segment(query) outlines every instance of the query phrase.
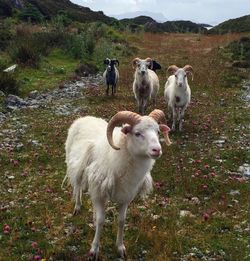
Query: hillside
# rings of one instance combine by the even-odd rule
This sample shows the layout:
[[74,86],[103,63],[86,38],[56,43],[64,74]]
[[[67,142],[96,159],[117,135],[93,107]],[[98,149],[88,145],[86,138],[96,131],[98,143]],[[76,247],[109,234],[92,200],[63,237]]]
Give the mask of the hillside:
[[231,19],[224,22],[212,28],[209,32],[210,33],[220,33],[222,34],[232,32],[250,32],[250,15],[246,15],[235,19]]
[[179,32],[183,33],[188,32],[198,33],[201,32],[206,32],[207,30],[202,26],[193,22],[189,21],[180,20],[178,21],[168,21],[162,24],[161,26],[164,32]]
[[107,23],[112,23],[115,19],[107,16],[102,12],[95,12],[88,8],[84,7],[74,4],[68,0],[10,0],[12,1],[4,0],[0,0],[0,16],[11,16],[14,9],[23,9],[29,4],[30,4],[37,8],[45,18],[49,19],[55,15],[60,11],[66,12],[69,17],[73,20],[81,22],[85,22],[100,21]]
[[150,32],[178,32],[183,33],[190,32],[197,33],[201,32],[205,32],[208,30],[202,26],[202,25],[194,23],[190,21],[181,21],[183,20],[177,21],[168,21],[161,23],[160,23],[156,21],[152,18],[147,16],[137,16],[139,17],[132,18],[128,18],[120,20],[123,24],[128,25],[135,25],[144,26],[145,31]]

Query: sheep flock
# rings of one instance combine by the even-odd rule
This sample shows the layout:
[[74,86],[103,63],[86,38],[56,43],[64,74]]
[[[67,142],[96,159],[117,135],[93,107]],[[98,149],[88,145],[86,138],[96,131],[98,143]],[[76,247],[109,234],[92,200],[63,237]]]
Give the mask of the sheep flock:
[[[168,66],[167,71],[170,75],[165,83],[164,96],[169,117],[172,122],[171,130],[167,125],[164,111],[157,108],[157,97],[160,85],[156,70],[161,69],[161,65],[151,58],[141,59],[137,57],[132,62],[134,73],[133,92],[138,108],[138,112],[124,111],[119,111],[108,121],[104,119],[92,116],[86,116],[75,120],[69,129],[65,145],[67,169],[63,184],[67,181],[73,190],[73,198],[75,202],[74,213],[79,215],[83,193],[88,193],[92,201],[94,217],[95,233],[88,256],[88,260],[98,260],[100,248],[100,237],[105,218],[105,209],[109,201],[116,203],[118,211],[118,229],[116,243],[118,253],[121,258],[126,258],[126,250],[123,240],[125,221],[128,205],[138,195],[144,198],[152,191],[153,183],[151,172],[156,160],[162,155],[162,146],[160,142],[160,135],[163,135],[166,145],[170,145],[169,132],[176,130],[176,124],[181,132],[185,112],[191,100],[191,92],[188,82],[188,75],[193,76],[193,68],[189,64],[180,69],[175,65]],[[107,66],[102,77],[107,87],[105,95],[109,95],[109,85],[112,89],[111,94],[115,96],[119,79],[118,60],[106,58],[103,64]],[[147,109],[150,102],[155,109],[147,115]]]

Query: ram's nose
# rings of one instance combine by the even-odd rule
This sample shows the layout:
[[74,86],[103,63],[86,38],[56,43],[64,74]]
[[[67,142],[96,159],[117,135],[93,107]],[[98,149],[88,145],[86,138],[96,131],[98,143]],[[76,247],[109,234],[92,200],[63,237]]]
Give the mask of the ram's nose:
[[145,71],[141,71],[141,74],[144,75],[145,75]]
[[155,147],[151,149],[150,156],[153,158],[157,158],[161,156],[162,152],[161,148],[159,147]]

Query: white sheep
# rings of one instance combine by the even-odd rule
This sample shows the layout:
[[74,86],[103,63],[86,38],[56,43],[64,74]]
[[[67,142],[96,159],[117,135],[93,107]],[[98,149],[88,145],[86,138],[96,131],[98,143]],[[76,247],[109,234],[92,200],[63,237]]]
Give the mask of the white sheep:
[[139,58],[135,58],[133,61],[133,68],[137,67],[134,74],[133,91],[138,104],[139,109],[139,113],[144,114],[148,105],[149,100],[153,99],[154,105],[155,107],[156,103],[156,98],[159,88],[159,79],[155,72],[154,71],[150,69],[148,69],[153,67],[153,60],[150,58],[143,60]]
[[[89,255],[90,260],[97,260],[99,251],[100,234],[105,218],[105,205],[110,200],[118,204],[119,217],[118,218],[118,230],[116,243],[119,255],[123,258],[126,254],[123,242],[123,234],[126,212],[128,206],[138,193],[143,197],[150,192],[152,188],[152,178],[150,172],[152,169],[156,159],[160,157],[162,153],[161,146],[159,142],[159,131],[163,132],[167,144],[171,143],[168,137],[169,127],[163,124],[165,121],[165,116],[163,112],[159,110],[154,110],[147,116],[140,116],[139,114],[128,111],[119,112],[107,123],[104,119],[88,116],[76,120],[69,129],[66,144],[66,154],[67,172],[63,182],[67,179],[73,188],[73,197],[76,202],[75,205],[74,214],[78,213],[80,209],[82,193],[88,191],[92,201],[95,214],[96,232],[91,247]],[[123,127],[115,127],[124,124]]]
[[193,75],[193,69],[191,65],[186,65],[182,68],[179,68],[175,65],[173,65],[168,68],[168,72],[174,75],[169,76],[167,81],[165,85],[164,96],[170,112],[173,120],[171,129],[174,131],[176,128],[176,119],[179,124],[179,130],[182,131],[182,123],[184,116],[185,111],[188,106],[190,102],[191,96],[191,90],[188,83],[187,75],[189,74]]

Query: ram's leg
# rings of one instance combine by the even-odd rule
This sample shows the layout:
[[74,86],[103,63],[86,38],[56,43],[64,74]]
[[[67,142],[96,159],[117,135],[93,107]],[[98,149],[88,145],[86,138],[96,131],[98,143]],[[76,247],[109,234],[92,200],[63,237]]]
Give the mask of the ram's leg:
[[89,254],[89,258],[87,259],[93,261],[98,260],[99,249],[100,241],[101,230],[102,230],[105,218],[105,203],[101,201],[95,201],[94,203],[93,201],[94,209],[94,210],[96,214],[96,229],[94,238],[92,242],[91,248]]
[[114,85],[112,85],[112,97],[114,94]]
[[184,118],[184,114],[185,114],[186,107],[184,107],[180,109],[180,114],[179,119],[180,117],[179,122],[179,131],[182,131],[182,127]]
[[107,83],[106,94],[107,96],[109,93],[109,85]]
[[78,215],[80,213],[81,203],[81,199],[82,191],[80,185],[77,185],[74,189],[74,191],[75,205],[73,215]]
[[148,102],[147,99],[142,99],[142,106],[143,108],[142,115],[144,115],[147,109]]
[[176,127],[176,123],[177,113],[177,108],[176,107],[172,107],[172,114],[173,118],[172,121],[173,119],[172,125],[172,129],[171,127],[172,131],[175,131]]
[[124,204],[119,206],[118,226],[118,230],[116,243],[118,250],[118,252],[121,258],[124,258],[126,255],[126,249],[123,242],[124,229],[126,214],[127,209],[128,205],[126,204]]
[[144,111],[143,113],[143,100],[144,99],[140,98],[138,100],[139,114],[140,112],[143,116]]

